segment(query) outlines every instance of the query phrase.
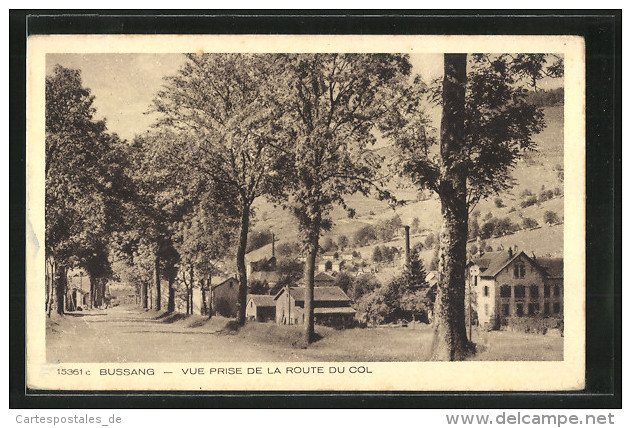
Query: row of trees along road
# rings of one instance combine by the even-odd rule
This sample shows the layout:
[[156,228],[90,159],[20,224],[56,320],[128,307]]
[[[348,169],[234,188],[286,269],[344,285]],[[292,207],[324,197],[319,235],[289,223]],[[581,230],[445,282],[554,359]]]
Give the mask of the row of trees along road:
[[[440,283],[434,315],[436,331],[433,347],[435,359],[463,359],[471,349],[464,328],[464,276],[468,214],[477,201],[511,186],[510,172],[524,151],[534,148],[531,136],[543,129],[542,111],[525,102],[521,81],[536,82],[546,73],[561,75],[560,58],[532,55],[445,55],[444,80],[428,85],[411,75],[412,68],[407,54],[190,54],[178,73],[166,78],[164,87],[156,94],[151,109],[159,118],[153,128],[127,145],[106,134],[103,122],[98,128],[112,157],[110,162],[97,162],[105,169],[86,172],[93,181],[124,174],[110,181],[111,188],[124,181],[128,195],[102,191],[120,201],[125,218],[101,222],[103,246],[117,257],[98,259],[106,266],[112,260],[123,274],[138,284],[146,308],[148,286],[159,292],[160,277],[169,280],[169,311],[173,311],[173,283],[179,274],[188,288],[196,278],[209,284],[218,262],[236,246],[235,254],[239,286],[237,322],[244,324],[247,287],[245,256],[253,204],[261,196],[290,210],[297,218],[306,257],[305,343],[314,339],[313,295],[315,264],[321,234],[332,227],[330,212],[335,205],[342,205],[352,218],[354,211],[345,205],[345,196],[358,192],[396,203],[386,186],[392,172],[409,177],[421,189],[431,189],[441,197],[443,221],[440,237]],[[371,148],[379,138],[393,142],[397,152],[391,171],[383,166],[386,159]],[[443,107],[440,137],[436,136],[425,113],[428,99]],[[74,251],[61,252],[65,245],[46,245],[55,262],[73,263]],[[47,206],[56,211],[64,208],[69,198],[47,200]],[[73,138],[72,128],[56,131],[63,138]],[[532,64],[535,75],[524,77],[525,64]],[[57,115],[58,107],[47,105],[47,117]],[[58,68],[51,81],[66,73],[79,73]],[[76,156],[73,142],[66,148],[68,157]],[[80,165],[71,181],[83,175]],[[61,232],[73,234],[73,228],[60,227]],[[82,91],[80,80],[70,83]],[[87,129],[77,117],[81,133]]]

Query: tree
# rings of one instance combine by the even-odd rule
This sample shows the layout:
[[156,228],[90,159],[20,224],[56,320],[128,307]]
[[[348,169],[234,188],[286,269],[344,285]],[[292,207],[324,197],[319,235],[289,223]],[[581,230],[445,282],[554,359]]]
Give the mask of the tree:
[[165,88],[158,93],[153,102],[154,109],[161,117],[156,126],[172,131],[176,136],[171,145],[182,163],[204,175],[207,180],[222,186],[236,196],[231,200],[240,213],[240,229],[236,257],[237,273],[239,284],[237,322],[244,325],[247,290],[247,276],[245,258],[252,206],[258,196],[273,194],[282,199],[285,158],[287,152],[275,138],[283,110],[275,101],[274,92],[282,88],[277,80],[280,74],[277,55],[214,54],[188,54],[186,63],[176,75],[167,78]]
[[46,105],[45,116],[46,238],[46,258],[53,267],[55,295],[58,313],[63,315],[67,270],[73,266],[81,266],[89,272],[93,295],[103,295],[105,282],[110,272],[108,256],[108,236],[118,223],[119,205],[125,195],[124,178],[119,164],[122,144],[118,137],[107,133],[105,121],[95,119],[94,99],[89,89],[83,87],[80,71],[66,68],[56,65],[52,76],[46,76],[45,91]]
[[[314,285],[315,262],[321,233],[331,228],[330,210],[337,204],[347,208],[343,196],[359,192],[365,195],[375,190],[381,199],[390,198],[390,194],[384,190],[384,180],[379,174],[382,157],[367,148],[377,140],[374,134],[376,120],[385,113],[380,93],[382,89],[409,74],[411,66],[406,56],[379,54],[298,54],[286,56],[284,67],[287,72],[288,85],[283,104],[287,114],[285,121],[288,138],[295,142],[294,175],[295,181],[292,185],[292,196],[286,205],[294,214],[298,221],[307,256],[305,275],[306,281],[305,306],[305,343],[310,343],[314,337],[313,291]],[[349,210],[351,217],[355,213]]]
[[377,245],[377,246],[374,247],[372,258],[373,262],[377,263],[381,263],[383,260],[383,255],[381,249],[381,247]]
[[337,244],[340,250],[344,251],[349,245],[349,240],[347,236],[345,235],[340,235],[338,238]]
[[549,211],[545,211],[544,216],[544,223],[551,225],[560,223],[560,221],[559,217],[556,212],[547,210]]
[[[511,173],[516,163],[526,151],[533,149],[535,144],[531,137],[544,127],[542,109],[525,102],[525,91],[519,85],[515,57],[508,55],[483,55],[445,54],[443,83],[430,92],[434,101],[442,104],[442,114],[438,154],[433,155],[429,148],[438,142],[431,134],[416,95],[401,99],[400,108],[391,109],[391,118],[383,124],[384,134],[393,139],[400,150],[399,164],[403,175],[409,176],[419,187],[432,189],[440,197],[443,222],[440,234],[439,283],[434,314],[434,338],[431,358],[439,360],[461,360],[473,350],[466,336],[464,314],[466,246],[468,235],[468,215],[480,199],[497,194],[513,185]],[[408,90],[410,94],[422,92],[420,88]]]

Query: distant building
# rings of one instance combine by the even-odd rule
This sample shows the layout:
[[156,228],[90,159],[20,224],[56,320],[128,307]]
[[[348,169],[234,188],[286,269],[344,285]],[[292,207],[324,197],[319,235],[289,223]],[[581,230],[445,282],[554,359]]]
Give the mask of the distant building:
[[[338,287],[314,287],[314,317],[316,323],[326,325],[340,327],[351,326],[356,312],[351,306],[350,298]],[[285,287],[274,298],[276,305],[276,322],[279,324],[304,324],[305,320],[304,306],[305,302],[305,287]]]
[[438,271],[429,271],[426,276],[426,281],[430,287],[434,287],[438,282]]
[[317,287],[327,287],[334,286],[335,282],[335,278],[332,276],[324,272],[320,272],[314,276],[314,286]]
[[212,313],[221,315],[225,317],[236,317],[237,313],[238,292],[239,286],[237,279],[234,276],[226,279],[220,278],[212,281],[211,288]]
[[472,290],[476,297],[478,318],[480,325],[506,325],[512,320],[523,317],[540,317],[563,318],[563,260],[548,258],[531,258],[523,252],[519,252],[511,248],[507,251],[489,253],[472,260],[468,265],[468,280]]
[[246,313],[246,318],[260,322],[275,320],[276,308],[276,301],[274,300],[274,296],[266,295],[257,295],[251,294],[247,296]]

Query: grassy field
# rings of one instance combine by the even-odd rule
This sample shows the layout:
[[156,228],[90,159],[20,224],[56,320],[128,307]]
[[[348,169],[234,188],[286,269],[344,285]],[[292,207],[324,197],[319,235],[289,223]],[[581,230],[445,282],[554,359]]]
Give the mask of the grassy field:
[[[420,324],[406,328],[374,328],[339,330],[316,325],[316,332],[321,338],[307,349],[302,349],[300,345],[302,330],[301,326],[280,326],[273,323],[247,323],[243,328],[235,328],[234,320],[218,317],[208,320],[201,316],[169,315],[152,311],[142,311],[134,307],[121,306],[105,310],[94,310],[47,319],[47,361],[78,362],[216,362],[237,361],[241,362],[272,361],[424,361],[428,359],[432,336],[431,326]],[[473,335],[478,351],[472,360],[563,360],[563,338],[555,331],[542,335],[511,332],[485,332],[474,329]]]

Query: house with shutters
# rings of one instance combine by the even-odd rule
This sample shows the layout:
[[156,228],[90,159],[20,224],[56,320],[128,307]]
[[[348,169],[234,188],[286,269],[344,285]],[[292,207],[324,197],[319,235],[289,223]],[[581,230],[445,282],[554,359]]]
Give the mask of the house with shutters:
[[508,324],[513,320],[529,317],[563,319],[563,258],[541,258],[529,256],[515,247],[508,250],[484,254],[471,260],[468,264],[467,274],[468,288],[475,297],[479,325],[497,327]]

